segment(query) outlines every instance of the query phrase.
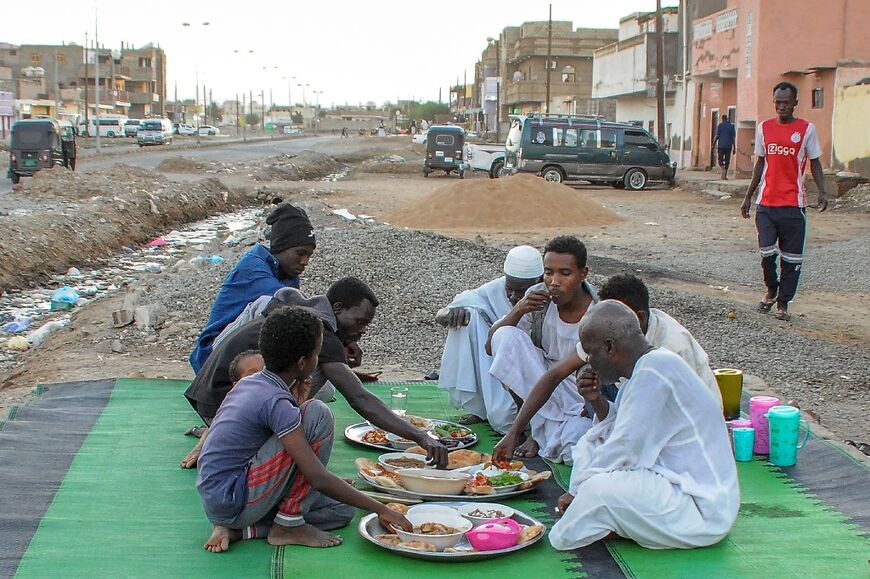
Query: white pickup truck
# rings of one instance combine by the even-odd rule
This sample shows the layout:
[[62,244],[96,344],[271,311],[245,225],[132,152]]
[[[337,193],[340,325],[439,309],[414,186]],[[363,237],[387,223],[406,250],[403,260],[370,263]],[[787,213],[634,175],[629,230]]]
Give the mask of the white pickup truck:
[[505,152],[505,148],[503,144],[477,144],[467,143],[465,146],[465,160],[467,165],[473,170],[487,172],[491,178],[498,178],[501,171],[504,165]]

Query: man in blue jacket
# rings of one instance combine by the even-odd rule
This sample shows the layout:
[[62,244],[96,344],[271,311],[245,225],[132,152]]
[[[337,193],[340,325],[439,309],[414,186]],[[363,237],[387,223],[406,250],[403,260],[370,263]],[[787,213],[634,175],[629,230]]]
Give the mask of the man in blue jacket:
[[208,322],[198,338],[196,347],[190,356],[189,361],[195,373],[199,372],[212,350],[212,344],[216,336],[241,313],[247,304],[264,295],[273,295],[283,287],[299,288],[299,277],[307,266],[316,246],[315,233],[305,210],[283,202],[265,220],[271,227],[269,248],[259,243],[246,253],[226,277],[213,304]]
[[717,155],[718,163],[721,169],[721,180],[727,180],[727,176],[730,165],[732,153],[736,153],[736,132],[734,124],[730,122],[729,116],[725,114],[717,128],[716,135],[713,142],[713,146],[717,149]]

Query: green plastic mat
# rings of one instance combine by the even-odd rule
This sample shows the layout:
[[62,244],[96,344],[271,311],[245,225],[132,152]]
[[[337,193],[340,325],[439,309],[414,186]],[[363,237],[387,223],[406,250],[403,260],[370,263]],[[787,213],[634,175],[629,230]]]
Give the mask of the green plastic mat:
[[[759,457],[748,463],[737,463],[741,490],[741,509],[736,523],[728,537],[716,546],[691,550],[648,550],[628,540],[607,541],[607,548],[627,577],[640,578],[691,578],[702,577],[706,579],[744,577],[763,574],[769,577],[870,577],[870,543],[860,528],[801,488],[797,483]],[[570,481],[570,466],[550,464],[558,483],[566,490]]]
[[[447,564],[409,559],[377,547],[362,539],[357,530],[360,514],[349,526],[336,532],[344,538],[343,545],[336,549],[317,551],[295,547],[281,549],[283,561],[273,568],[281,577],[299,577],[320,575],[325,577],[432,578],[444,579],[447,575],[480,578],[501,578],[517,576],[516,569],[518,565],[540,577],[584,577],[584,573],[575,571],[578,564],[571,555],[555,551],[546,539],[519,553],[486,561]],[[456,419],[459,414],[448,402],[446,392],[437,388],[434,383],[407,382],[366,385],[368,389],[388,403],[390,387],[399,385],[408,387],[408,413],[429,418]],[[330,406],[336,419],[336,441],[329,465],[331,470],[342,476],[355,476],[354,459],[363,456],[375,459],[385,451],[371,450],[344,440],[343,433],[346,426],[363,421],[341,398]],[[545,504],[533,497],[504,501],[511,506],[530,514],[543,521],[549,528],[554,520],[545,510]],[[490,452],[499,437],[486,423],[471,426],[481,439],[473,449],[482,452]]]
[[182,395],[188,382],[160,380],[118,380],[108,404],[79,451],[20,563],[16,577],[268,577],[273,549],[264,541],[249,541],[236,544],[227,556],[204,552],[203,545],[212,527],[203,512],[195,484],[195,471],[179,469],[180,460],[195,440],[180,434],[198,419]]

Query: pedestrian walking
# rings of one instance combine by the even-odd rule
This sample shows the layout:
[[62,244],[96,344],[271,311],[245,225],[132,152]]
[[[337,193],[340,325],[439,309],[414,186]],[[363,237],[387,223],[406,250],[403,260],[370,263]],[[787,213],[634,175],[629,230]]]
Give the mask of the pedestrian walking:
[[[804,254],[806,235],[806,209],[805,170],[808,158],[813,178],[818,188],[818,212],[825,212],[828,203],[820,157],[822,153],[814,123],[793,116],[798,100],[798,90],[792,83],[782,82],[774,87],[773,96],[777,116],[759,124],[756,131],[755,153],[757,157],[752,179],[741,207],[741,217],[748,219],[753,195],[757,194],[756,224],[763,276],[767,291],[757,308],[761,313],[768,313],[776,305],[776,318],[785,321],[790,319],[788,308],[797,291]],[[780,271],[778,275],[776,259],[778,252],[780,256]]]
[[730,121],[729,116],[724,114],[717,128],[716,135],[713,142],[713,146],[717,151],[717,156],[718,164],[721,169],[721,179],[726,180],[730,164],[732,153],[736,153],[736,132],[734,124]]

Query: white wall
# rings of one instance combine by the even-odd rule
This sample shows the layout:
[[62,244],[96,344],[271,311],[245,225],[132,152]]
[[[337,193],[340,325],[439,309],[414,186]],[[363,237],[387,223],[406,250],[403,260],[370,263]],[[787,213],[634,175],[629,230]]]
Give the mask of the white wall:
[[637,45],[606,54],[597,52],[593,61],[592,98],[604,98],[640,92],[646,93],[647,58],[646,54],[647,48],[644,42]]

